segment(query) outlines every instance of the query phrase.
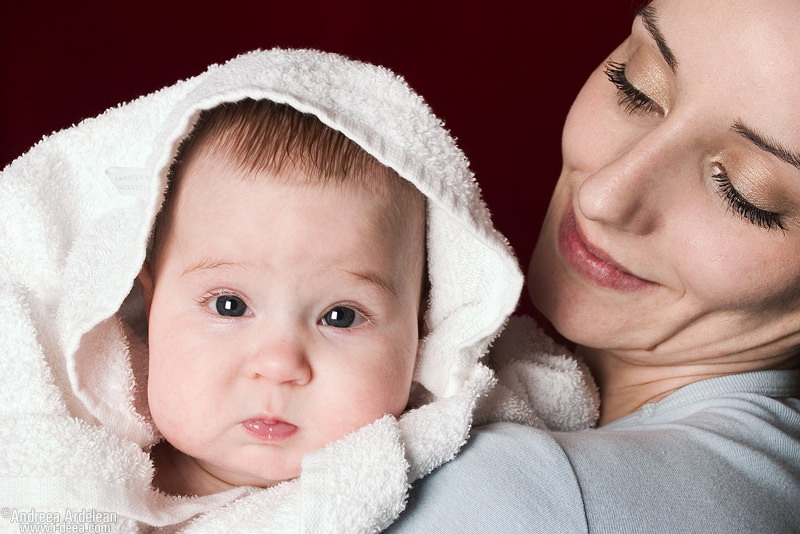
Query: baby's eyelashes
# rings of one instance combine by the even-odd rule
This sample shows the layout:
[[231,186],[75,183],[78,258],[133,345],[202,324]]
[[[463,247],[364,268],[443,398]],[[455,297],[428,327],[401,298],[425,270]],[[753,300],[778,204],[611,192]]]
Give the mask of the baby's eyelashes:
[[325,313],[320,321],[322,325],[340,328],[351,328],[359,325],[369,320],[363,314],[350,307],[344,306],[335,306]]
[[[227,290],[215,290],[196,300],[208,310],[219,317],[234,318],[254,315],[252,311],[243,298]],[[355,328],[362,324],[370,321],[370,314],[351,304],[341,304],[332,307],[325,312],[319,320],[317,324],[342,329]]]
[[223,317],[239,317],[252,315],[250,309],[242,298],[225,290],[215,290],[197,299],[199,303],[207,308],[210,312]]

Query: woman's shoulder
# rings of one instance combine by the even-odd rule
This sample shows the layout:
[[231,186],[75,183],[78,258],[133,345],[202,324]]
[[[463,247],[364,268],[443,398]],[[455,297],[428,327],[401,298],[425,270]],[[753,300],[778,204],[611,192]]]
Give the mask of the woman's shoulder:
[[596,532],[614,532],[632,524],[638,525],[636,531],[771,532],[791,532],[800,521],[796,504],[800,496],[800,403],[796,396],[800,375],[799,371],[764,371],[712,379],[694,384],[619,421],[589,432],[555,434],[554,438],[568,457],[581,489],[590,529]]
[[616,423],[592,430],[554,433],[508,423],[489,425],[475,429],[472,438],[457,457],[414,485],[407,508],[390,532],[426,532],[435,527],[440,532],[490,531],[567,532],[669,532],[684,531],[723,532],[789,532],[800,520],[796,503],[800,497],[800,454],[800,401],[788,396],[797,382],[797,372],[768,372],[755,376],[743,376],[697,385]]
[[434,529],[441,534],[471,532],[588,532],[579,487],[565,452],[551,434],[545,431],[513,423],[497,423],[475,428],[472,435],[457,457],[439,468],[427,477],[415,482],[405,511],[388,532],[428,532]]

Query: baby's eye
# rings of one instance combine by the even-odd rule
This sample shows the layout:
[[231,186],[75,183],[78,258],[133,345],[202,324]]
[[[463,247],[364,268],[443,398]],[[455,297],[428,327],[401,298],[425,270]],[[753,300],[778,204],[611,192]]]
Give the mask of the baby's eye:
[[323,325],[339,328],[348,328],[360,325],[361,324],[366,321],[366,318],[358,312],[348,307],[340,306],[336,306],[325,313],[321,320]]
[[247,306],[242,299],[234,295],[222,295],[214,298],[211,304],[219,315],[229,317],[242,317],[247,311]]

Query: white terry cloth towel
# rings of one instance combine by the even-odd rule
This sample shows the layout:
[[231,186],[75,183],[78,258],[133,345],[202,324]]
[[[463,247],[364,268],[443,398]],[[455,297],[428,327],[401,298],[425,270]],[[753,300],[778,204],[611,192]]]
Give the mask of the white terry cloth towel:
[[[18,510],[85,510],[117,514],[107,524],[114,532],[376,532],[389,525],[404,507],[409,484],[453,457],[467,438],[476,402],[494,383],[493,373],[479,361],[514,309],[523,279],[505,239],[494,228],[464,155],[421,98],[399,77],[385,69],[315,50],[254,51],[47,137],[1,171],[0,186],[0,414],[0,505]],[[397,418],[387,416],[306,457],[300,478],[266,489],[240,488],[201,498],[180,498],[165,495],[150,487],[154,471],[147,451],[160,439],[148,415],[146,398],[147,348],[139,333],[145,313],[132,285],[144,261],[154,219],[164,199],[167,172],[179,144],[203,109],[247,97],[270,99],[312,114],[350,138],[427,195],[428,256],[431,292],[415,377],[430,393],[430,402]],[[0,528],[18,531],[4,516]]]
[[492,345],[487,362],[496,374],[497,382],[487,398],[481,399],[473,417],[473,425],[504,421],[513,422],[544,429],[563,431],[573,431],[593,427],[598,420],[600,404],[599,391],[588,368],[584,362],[544,333],[530,316],[513,316],[501,334]]

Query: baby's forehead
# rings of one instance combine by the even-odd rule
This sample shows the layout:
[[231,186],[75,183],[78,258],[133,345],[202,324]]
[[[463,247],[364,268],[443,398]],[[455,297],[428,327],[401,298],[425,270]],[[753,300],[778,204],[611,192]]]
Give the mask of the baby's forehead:
[[187,167],[174,213],[173,241],[165,246],[191,263],[240,266],[234,272],[269,272],[265,265],[278,265],[275,270],[297,277],[302,272],[326,272],[339,266],[343,271],[379,273],[377,278],[387,280],[382,286],[404,288],[420,276],[424,254],[424,203],[404,198],[396,177],[376,176],[383,184],[378,191],[357,179],[324,182],[308,175],[299,169],[285,169],[278,174],[239,168],[209,151]]
[[[178,206],[188,208],[197,202],[209,200],[205,193],[224,192],[229,193],[239,191],[239,198],[249,201],[250,193],[267,190],[294,191],[298,193],[308,189],[318,190],[333,202],[337,199],[357,199],[356,202],[347,201],[347,210],[359,212],[362,218],[370,220],[387,239],[404,230],[408,224],[418,225],[420,217],[424,225],[424,196],[410,183],[388,169],[377,166],[342,176],[325,176],[301,164],[292,164],[277,170],[251,168],[236,159],[223,148],[210,147],[194,154],[191,160],[187,161],[181,176]],[[252,188],[243,190],[234,186],[238,183],[250,184]]]

